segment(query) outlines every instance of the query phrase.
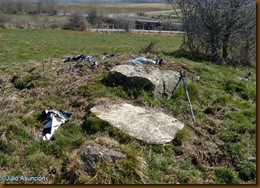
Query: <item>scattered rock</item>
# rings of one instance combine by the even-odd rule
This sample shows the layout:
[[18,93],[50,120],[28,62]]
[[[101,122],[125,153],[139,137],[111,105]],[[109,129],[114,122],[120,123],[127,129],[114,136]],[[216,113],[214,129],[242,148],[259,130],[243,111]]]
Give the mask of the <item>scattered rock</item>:
[[113,86],[120,85],[125,86],[123,87],[127,89],[130,88],[142,88],[147,91],[152,91],[155,97],[163,95],[165,95],[169,97],[171,96],[174,88],[179,80],[179,73],[171,70],[161,70],[152,66],[140,66],[124,65],[120,65],[113,68],[112,68],[107,78],[105,78],[102,82],[108,86]]
[[96,172],[97,164],[104,161],[113,162],[121,158],[125,158],[126,156],[125,154],[118,150],[112,149],[103,148],[102,146],[98,145],[86,145],[82,150],[81,158],[83,167],[86,171],[86,172],[90,174],[94,174]]
[[177,119],[157,110],[151,108],[147,109],[136,106],[129,104],[126,103],[122,104],[118,104],[108,105],[104,104],[98,105],[94,107],[89,110],[101,119],[108,122],[112,125],[122,130],[132,136],[147,143],[154,144],[165,144],[170,142],[174,139],[176,132],[184,127],[184,124],[178,121]]

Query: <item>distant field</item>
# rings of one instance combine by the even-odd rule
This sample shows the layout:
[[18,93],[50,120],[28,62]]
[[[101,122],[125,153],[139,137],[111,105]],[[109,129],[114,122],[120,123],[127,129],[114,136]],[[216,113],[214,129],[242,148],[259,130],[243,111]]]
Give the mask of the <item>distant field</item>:
[[54,15],[50,16],[45,14],[13,14],[6,14],[10,19],[11,20],[16,20],[16,23],[19,19],[20,20],[26,21],[39,23],[54,22],[63,24],[67,23],[68,19],[68,16],[60,15]]
[[0,60],[0,64],[16,62],[24,62],[30,60],[39,60],[47,58],[59,58],[63,59],[70,55],[76,55],[82,53],[92,55],[101,55],[105,52],[116,53],[137,53],[142,48],[143,48],[153,41],[158,41],[156,47],[162,51],[169,52],[172,50],[177,49],[181,44],[182,37],[167,35],[139,35],[128,33],[130,34],[105,34],[86,32],[78,32],[62,30],[36,30],[30,29],[26,30],[14,29],[5,29],[0,31]]
[[88,11],[90,9],[94,7],[96,7],[100,12],[107,13],[126,13],[143,12],[158,11],[167,10],[171,10],[171,7],[166,5],[167,4],[144,4],[140,3],[136,4],[132,3],[101,3],[97,4],[91,3],[85,3],[83,4],[63,4],[59,5],[59,8],[62,10],[76,10],[80,11],[84,13]]

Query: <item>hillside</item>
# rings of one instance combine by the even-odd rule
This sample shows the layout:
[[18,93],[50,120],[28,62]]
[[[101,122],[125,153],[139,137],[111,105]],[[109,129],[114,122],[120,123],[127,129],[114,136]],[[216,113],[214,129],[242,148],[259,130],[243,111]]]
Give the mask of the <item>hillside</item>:
[[[182,37],[177,35],[121,34],[70,31],[55,29],[44,30],[30,29],[0,29],[0,81],[1,85],[0,92],[0,177],[12,176],[19,177],[23,176],[44,177],[44,181],[4,181],[1,177],[0,182],[10,184],[17,183],[58,184],[62,183],[71,184],[201,184],[256,184],[256,69],[245,67],[213,64],[202,57],[195,57],[188,53],[177,51],[182,43]],[[176,138],[166,145],[153,145],[142,142],[113,127],[90,112],[91,107],[105,101],[113,104],[119,101],[126,101],[144,107],[159,109],[183,122],[185,127],[177,133]],[[157,65],[150,65],[162,70],[185,71],[188,83],[188,89],[196,118],[195,124],[192,120],[184,89],[180,87],[171,98],[162,97],[155,99],[151,93],[144,90],[125,90],[122,86],[112,87],[107,87],[102,82],[111,68],[119,64],[129,64],[128,60],[142,56],[154,59],[162,56],[167,62],[161,66]],[[87,146],[101,146],[106,149],[110,149],[123,157],[118,160],[98,163],[93,173],[82,167],[81,158],[82,151]],[[42,129],[47,120],[42,114],[45,109],[50,110],[66,109],[73,114],[72,119],[59,128],[51,141],[41,141],[41,135]],[[92,69],[85,63],[80,64],[78,71],[73,73],[69,72],[75,63],[64,63],[64,59],[81,54],[93,56],[101,63],[96,69]],[[140,53],[153,41],[157,42],[152,53]],[[101,60],[105,53],[114,53],[120,55],[113,58]],[[248,81],[238,79],[250,73],[252,75]]]

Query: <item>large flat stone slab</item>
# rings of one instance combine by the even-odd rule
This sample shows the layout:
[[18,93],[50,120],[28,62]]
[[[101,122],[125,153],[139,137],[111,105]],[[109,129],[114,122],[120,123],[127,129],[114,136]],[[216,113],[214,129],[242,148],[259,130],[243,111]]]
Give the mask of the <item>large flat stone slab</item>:
[[174,89],[179,80],[180,74],[177,72],[170,70],[161,70],[158,68],[151,66],[143,66],[123,65],[113,67],[110,71],[109,74],[105,80],[104,79],[105,84],[109,86],[120,85],[124,86],[126,88],[142,88],[148,91],[148,90],[152,91],[155,97],[160,97],[158,96],[164,95],[169,97],[171,96]]
[[126,103],[122,104],[117,104],[105,105],[105,104],[94,106],[90,111],[98,117],[103,120],[108,122],[112,125],[122,130],[132,136],[147,143],[152,144],[165,144],[170,142],[174,139],[176,132],[184,127],[184,124],[180,122],[175,118],[166,114],[155,109],[149,108],[144,108],[136,106]]

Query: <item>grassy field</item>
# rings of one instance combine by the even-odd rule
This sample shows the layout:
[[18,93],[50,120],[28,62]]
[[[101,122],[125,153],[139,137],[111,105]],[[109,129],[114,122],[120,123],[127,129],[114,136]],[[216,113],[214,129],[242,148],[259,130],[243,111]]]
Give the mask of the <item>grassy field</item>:
[[119,13],[130,13],[145,12],[156,11],[171,10],[171,7],[165,4],[161,4],[137,3],[97,3],[99,4],[93,3],[83,3],[79,4],[63,4],[59,5],[59,8],[62,10],[77,10],[83,12],[88,12],[88,10],[95,7],[99,11],[105,14],[110,13],[108,14]]
[[163,35],[145,35],[123,34],[104,34],[85,32],[79,32],[60,30],[11,30],[0,30],[0,44],[2,47],[0,50],[1,55],[0,60],[2,63],[21,62],[32,60],[42,60],[46,58],[57,58],[62,59],[82,53],[90,55],[101,55],[106,52],[113,53],[137,52],[146,46],[151,42],[157,42],[157,47],[163,51],[168,52],[179,47],[181,43],[181,38],[175,36]]
[[[110,183],[133,184],[137,183],[160,184],[256,184],[256,78],[252,77],[249,81],[241,81],[237,78],[246,75],[250,71],[256,73],[255,69],[212,64],[199,58],[195,59],[191,54],[174,52],[180,47],[182,40],[181,36],[159,35],[115,34],[105,34],[86,32],[78,32],[59,30],[31,30],[5,29],[0,31],[0,150],[0,176],[45,176],[48,181],[39,183],[74,183],[93,184]],[[88,108],[102,98],[109,100],[129,100],[134,101],[143,106],[162,108],[185,124],[184,129],[178,132],[177,136],[170,144],[163,146],[149,145],[130,137],[106,124],[92,114],[88,114]],[[192,124],[189,108],[183,88],[179,89],[171,99],[165,98],[154,99],[150,93],[143,92],[138,96],[133,96],[131,91],[125,91],[121,87],[109,88],[99,82],[108,74],[108,70],[117,63],[128,64],[128,60],[133,57],[138,57],[142,55],[153,58],[164,57],[167,63],[159,68],[177,71],[185,70],[189,83],[188,87],[197,122]],[[115,147],[119,148],[128,156],[115,164],[111,163],[100,164],[95,175],[89,175],[80,167],[78,151],[87,143],[100,143],[102,140],[115,143]],[[41,112],[46,109],[67,109],[73,113],[73,119],[58,129],[54,140],[49,142],[42,142],[39,136],[46,120],[41,118]],[[65,58],[79,54],[94,55],[99,61],[105,52],[121,54],[117,58],[108,60],[96,69],[92,70],[83,64],[79,72],[71,74],[67,71],[72,65],[62,63]],[[154,54],[140,54],[140,50],[157,40]],[[119,174],[114,167],[121,169]]]

